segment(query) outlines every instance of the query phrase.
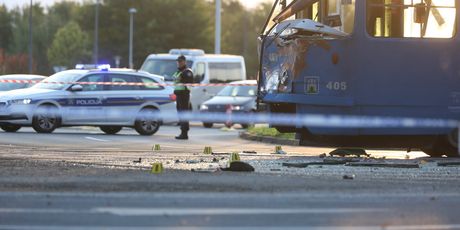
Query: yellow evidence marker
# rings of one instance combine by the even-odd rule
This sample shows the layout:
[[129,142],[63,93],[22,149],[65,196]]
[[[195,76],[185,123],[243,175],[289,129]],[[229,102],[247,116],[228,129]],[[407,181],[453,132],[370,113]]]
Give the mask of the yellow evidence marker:
[[213,153],[212,148],[213,147],[205,147],[203,153],[206,155],[211,155]]
[[159,174],[163,173],[164,170],[163,165],[162,163],[156,163],[152,164],[151,174]]
[[161,146],[159,144],[155,144],[153,148],[153,151],[160,151],[161,150]]

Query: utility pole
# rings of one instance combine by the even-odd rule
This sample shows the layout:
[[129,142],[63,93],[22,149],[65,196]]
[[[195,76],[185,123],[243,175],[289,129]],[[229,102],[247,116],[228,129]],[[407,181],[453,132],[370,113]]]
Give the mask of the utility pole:
[[216,0],[216,4],[215,21],[215,54],[221,54],[221,0]]
[[133,57],[133,43],[134,25],[134,14],[138,12],[137,11],[135,8],[131,8],[129,9],[130,17],[130,26],[129,43],[129,68],[132,69],[134,68]]
[[97,65],[99,57],[98,58],[99,46],[99,4],[100,6],[99,1],[101,0],[96,0],[95,15],[95,24],[94,39],[93,58],[93,63]]
[[29,19],[29,59],[28,63],[29,73],[32,74],[33,72],[33,24],[32,20],[33,14],[33,0],[30,0]]

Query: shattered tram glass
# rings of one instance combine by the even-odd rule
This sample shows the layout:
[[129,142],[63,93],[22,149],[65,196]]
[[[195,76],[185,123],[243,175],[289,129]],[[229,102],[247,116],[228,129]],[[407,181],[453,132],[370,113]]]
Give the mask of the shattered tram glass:
[[[293,2],[280,11],[278,9],[280,3],[276,3],[278,7],[274,10],[271,17],[272,23],[277,22],[267,33],[264,42],[264,57],[262,57],[262,82],[261,93],[268,93],[273,92],[282,93],[292,93],[294,81],[300,77],[302,70],[308,67],[307,54],[309,49],[314,46],[319,47],[325,50],[330,50],[328,40],[345,38],[352,32],[354,23],[354,1],[325,1],[299,0]],[[322,3],[329,11],[322,12],[320,7]],[[321,23],[320,21],[328,22],[328,25]],[[319,89],[312,91],[306,91],[316,93]]]

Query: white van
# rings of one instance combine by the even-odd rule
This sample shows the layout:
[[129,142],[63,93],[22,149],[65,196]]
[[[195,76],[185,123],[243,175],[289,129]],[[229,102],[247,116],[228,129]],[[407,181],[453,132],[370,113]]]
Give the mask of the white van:
[[[227,55],[221,55],[205,54],[204,50],[192,49],[173,49],[167,54],[153,54],[148,56],[140,70],[157,75],[163,76],[166,82],[171,83],[174,81],[172,76],[177,70],[176,60],[178,56],[183,55],[187,57],[187,66],[193,70],[195,77],[195,83],[207,84],[214,83],[226,83],[245,80],[247,79],[246,73],[245,62],[243,56]],[[191,88],[191,101],[193,110],[198,111],[203,103],[216,95],[224,86],[200,86]]]

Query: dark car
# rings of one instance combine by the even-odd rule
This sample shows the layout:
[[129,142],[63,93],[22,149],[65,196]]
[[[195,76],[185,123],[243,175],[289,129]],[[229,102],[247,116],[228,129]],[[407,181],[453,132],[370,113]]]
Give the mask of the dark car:
[[45,76],[35,75],[19,74],[15,74],[17,75],[6,75],[0,76],[0,80],[5,80],[20,81],[18,82],[10,82],[12,83],[4,82],[0,82],[0,92],[10,91],[12,90],[28,88],[45,79]]
[[[203,113],[209,112],[214,113],[250,113],[255,112],[257,107],[256,102],[257,85],[257,81],[253,80],[246,81],[242,81],[234,82],[227,86],[219,92],[216,96],[202,104],[200,110]],[[204,122],[203,125],[207,128],[212,128],[215,123],[210,123]],[[230,121],[225,124],[229,128],[233,126],[233,123]],[[245,123],[240,125],[244,128],[248,128],[249,124]]]

